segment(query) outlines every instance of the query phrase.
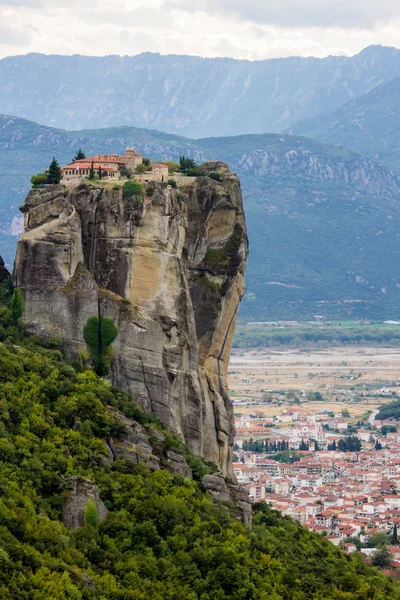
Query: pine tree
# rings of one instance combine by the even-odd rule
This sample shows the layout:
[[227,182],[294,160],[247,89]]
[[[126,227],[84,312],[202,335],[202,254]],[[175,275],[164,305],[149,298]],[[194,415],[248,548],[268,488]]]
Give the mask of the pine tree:
[[86,158],[86,156],[84,152],[79,148],[74,157],[72,160],[72,163],[76,162],[77,160],[81,160]]
[[47,181],[48,184],[59,184],[61,180],[61,170],[59,165],[54,156],[53,159],[49,166],[48,170]]
[[90,180],[94,180],[95,177],[94,166],[93,160],[92,160],[89,174],[89,178]]

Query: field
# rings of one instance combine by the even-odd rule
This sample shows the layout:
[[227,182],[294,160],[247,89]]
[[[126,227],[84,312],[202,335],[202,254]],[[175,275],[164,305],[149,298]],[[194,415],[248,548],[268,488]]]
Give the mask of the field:
[[[245,350],[237,349],[233,351],[229,367],[228,381],[232,400],[251,403],[246,409],[241,407],[241,412],[252,411],[251,405],[256,401],[260,402],[263,396],[280,395],[292,390],[300,399],[302,407],[312,412],[318,412],[323,407],[336,411],[344,404],[354,418],[360,416],[367,412],[376,410],[381,404],[391,401],[391,393],[400,390],[395,383],[400,376],[400,352],[392,348],[380,347],[341,346],[325,350],[288,349],[284,350],[269,349]],[[262,411],[267,417],[277,415],[287,408],[287,403],[280,405],[263,404]],[[306,395],[310,392],[318,392],[324,397],[324,402],[308,401]],[[382,390],[386,386],[390,391]]]

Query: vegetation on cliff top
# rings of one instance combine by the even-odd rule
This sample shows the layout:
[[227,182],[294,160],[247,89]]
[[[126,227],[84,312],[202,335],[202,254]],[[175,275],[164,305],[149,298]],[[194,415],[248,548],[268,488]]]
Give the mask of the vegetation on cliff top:
[[[214,504],[196,481],[175,477],[163,469],[152,473],[142,465],[135,466],[123,458],[107,464],[105,438],[122,439],[126,431],[114,416],[116,409],[144,424],[150,430],[157,426],[152,418],[141,413],[130,397],[113,388],[90,371],[78,373],[64,360],[60,351],[34,345],[39,340],[26,338],[10,313],[11,292],[3,285],[0,294],[5,302],[0,311],[3,342],[0,347],[0,596],[6,600],[79,600],[97,598],[101,600],[221,600],[225,599],[300,600],[393,600],[400,597],[399,586],[363,563],[360,555],[347,556],[323,538],[311,533],[262,504],[256,506],[253,531],[248,531],[235,518],[230,506]],[[75,531],[68,530],[60,521],[66,477],[76,475],[87,477],[100,487],[102,499],[110,512],[100,524],[93,515],[86,514],[84,527]],[[179,451],[182,446],[164,431],[166,445]]]

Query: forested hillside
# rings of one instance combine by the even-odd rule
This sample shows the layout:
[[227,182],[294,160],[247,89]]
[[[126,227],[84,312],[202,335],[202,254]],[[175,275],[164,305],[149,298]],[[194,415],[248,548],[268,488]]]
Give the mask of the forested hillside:
[[237,172],[241,180],[250,242],[250,259],[246,277],[248,293],[240,310],[241,320],[304,319],[319,315],[329,319],[340,318],[397,319],[400,296],[399,262],[400,256],[400,178],[385,167],[352,152],[301,137],[269,134],[193,140],[154,131],[127,127],[71,132],[45,127],[18,118],[2,116],[0,120],[0,220],[3,226],[0,236],[0,251],[11,265],[17,238],[11,236],[13,220],[30,186],[29,179],[32,174],[45,169],[54,155],[63,165],[70,161],[78,147],[82,147],[88,155],[100,152],[124,152],[126,147],[134,147],[145,156],[162,160],[177,160],[182,153],[199,161],[218,159],[228,162],[231,170]]
[[[324,538],[311,533],[262,504],[255,506],[254,526],[251,532],[237,521],[230,505],[215,504],[202,488],[201,479],[213,467],[190,455],[180,442],[163,430],[153,417],[140,412],[132,399],[78,364],[74,368],[64,360],[55,339],[43,344],[39,338],[27,337],[18,321],[18,304],[10,302],[12,291],[9,280],[0,286],[0,597],[5,600],[118,600],[251,600],[392,600],[400,598],[400,586],[363,563],[361,555],[347,556]],[[61,522],[70,478],[79,476],[97,486],[108,513],[103,520],[88,502],[82,527],[71,529]],[[143,464],[135,464],[133,447],[124,457],[110,459],[108,447],[111,438],[116,446],[123,444],[127,432],[120,418],[128,417],[146,432],[162,468],[154,471]],[[193,472],[193,480],[171,475],[164,467],[168,449],[185,456]]]

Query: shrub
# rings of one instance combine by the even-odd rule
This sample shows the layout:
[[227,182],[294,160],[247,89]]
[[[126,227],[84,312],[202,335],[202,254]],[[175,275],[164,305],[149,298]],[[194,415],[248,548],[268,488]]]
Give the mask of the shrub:
[[186,197],[183,193],[180,192],[176,194],[176,198],[180,201],[184,201]]
[[196,177],[201,175],[201,172],[199,167],[195,166],[196,167],[191,168],[186,171],[186,175],[190,177]]
[[90,525],[88,526],[96,527],[98,523],[98,513],[97,508],[95,502],[91,499],[89,499],[86,506],[84,510],[84,524],[85,526]]
[[132,173],[129,169],[123,168],[121,168],[120,171],[121,176],[124,178],[130,179],[132,175]]
[[47,184],[47,174],[45,173],[39,173],[37,174],[32,176],[30,182],[31,180],[32,185],[35,187],[41,186]]
[[151,196],[152,196],[154,192],[154,188],[149,186],[149,187],[146,188],[146,195],[150,197]]
[[121,186],[117,184],[113,186],[113,190],[114,190],[116,191],[121,189]]
[[216,172],[210,172],[208,175],[210,178],[219,182],[222,182],[224,178],[224,173],[219,171],[220,172],[214,171]]
[[169,179],[168,181],[168,185],[169,185],[173,188],[177,188],[177,182],[173,179]]
[[123,198],[126,199],[132,199],[142,195],[142,185],[135,181],[129,180],[124,183],[123,188]]

